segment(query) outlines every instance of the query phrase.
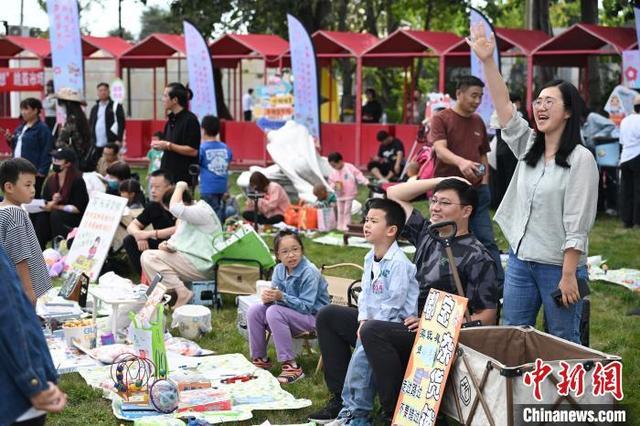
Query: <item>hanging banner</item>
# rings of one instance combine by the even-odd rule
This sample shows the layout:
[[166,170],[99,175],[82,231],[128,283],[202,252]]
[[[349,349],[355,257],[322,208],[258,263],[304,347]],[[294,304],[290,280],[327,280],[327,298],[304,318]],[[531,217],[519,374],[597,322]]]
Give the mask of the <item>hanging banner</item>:
[[47,0],[47,6],[49,21],[49,34],[51,47],[52,63],[54,85],[57,89],[66,88],[74,89],[80,93],[84,94],[84,84],[83,63],[77,1],[73,0]]
[[400,426],[419,425],[435,425],[438,411],[444,395],[444,391],[451,366],[453,362],[461,326],[464,320],[468,299],[441,291],[430,290],[421,315],[419,327],[402,384],[396,407],[392,424]]
[[274,76],[269,78],[267,85],[256,87],[256,96],[257,100],[253,107],[253,116],[258,127],[265,132],[278,129],[284,125],[288,120],[292,120],[294,115],[292,88],[290,83],[280,77]]
[[640,88],[640,50],[626,50],[622,52],[622,59],[623,81],[625,86],[629,88],[636,89]]
[[287,16],[293,78],[294,106],[294,121],[305,126],[313,138],[320,141],[319,89],[319,84],[315,51],[310,36],[302,24],[293,16],[289,14]]
[[634,6],[634,12],[635,20],[636,32],[637,40],[640,44],[640,8],[636,6]]
[[44,87],[44,72],[43,68],[0,68],[0,92],[23,91],[42,91]]
[[193,97],[189,104],[189,108],[198,118],[200,122],[205,115],[210,115],[217,116],[217,109],[212,60],[206,41],[202,35],[195,26],[188,19],[183,21],[189,81],[189,86],[193,93]]
[[[482,24],[485,30],[486,37],[489,38],[492,32],[495,39],[495,32],[492,25],[484,14],[478,10],[472,7],[470,10],[470,26],[472,27],[478,24]],[[481,103],[476,111],[483,119],[488,129],[491,115],[494,109],[492,100],[489,92],[486,87],[485,88]],[[471,49],[471,74],[477,77],[486,84],[486,80],[481,62]],[[494,59],[500,71],[500,56],[496,38],[496,47],[494,50]]]

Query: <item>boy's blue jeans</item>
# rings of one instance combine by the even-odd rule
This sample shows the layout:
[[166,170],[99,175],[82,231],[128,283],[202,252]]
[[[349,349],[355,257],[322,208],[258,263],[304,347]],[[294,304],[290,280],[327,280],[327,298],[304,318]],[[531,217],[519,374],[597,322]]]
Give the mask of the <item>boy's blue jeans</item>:
[[491,195],[489,185],[483,184],[476,188],[478,196],[478,203],[469,224],[471,232],[484,246],[488,250],[496,265],[496,276],[501,287],[504,280],[504,272],[500,258],[500,252],[495,241],[492,222],[490,215]]
[[[520,260],[510,249],[505,279],[504,292],[503,325],[535,325],[537,314],[542,304],[549,333],[555,336],[580,344],[580,324],[583,301],[581,300],[567,307],[557,305],[551,296],[552,292],[557,289],[562,276],[562,266]],[[587,279],[588,275],[586,266],[577,267],[576,275],[578,279]]]
[[221,223],[225,223],[224,222],[226,218],[232,216],[237,213],[235,209],[231,206],[227,206],[223,199],[223,194],[206,193],[208,194],[201,194],[201,199],[208,203],[212,208],[218,217]]
[[343,408],[339,414],[339,418],[368,418],[373,408],[373,403],[375,395],[375,386],[373,374],[366,356],[364,349],[360,340],[358,339],[348,367],[343,388],[342,395]]

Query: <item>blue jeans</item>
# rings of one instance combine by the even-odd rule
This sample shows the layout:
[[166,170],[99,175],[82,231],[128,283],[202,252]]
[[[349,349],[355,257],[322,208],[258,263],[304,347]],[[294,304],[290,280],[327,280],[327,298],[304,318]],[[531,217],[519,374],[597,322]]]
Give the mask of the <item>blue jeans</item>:
[[[567,308],[557,305],[550,294],[557,289],[562,275],[562,266],[520,260],[510,249],[505,280],[504,293],[503,320],[504,325],[535,325],[537,314],[542,304],[549,333],[555,336],[580,344],[580,324],[583,300],[581,300]],[[587,279],[588,275],[586,266],[577,267],[576,277],[580,279]]]
[[218,217],[221,223],[224,223],[225,219],[237,213],[234,207],[226,204],[223,200],[223,194],[216,194],[210,193],[208,194],[201,194],[201,199],[207,202],[212,208]]
[[346,418],[367,420],[372,410],[375,394],[375,387],[373,373],[371,369],[363,347],[361,341],[358,339],[349,364],[342,392],[343,409],[339,413],[339,418]]
[[476,188],[478,195],[478,204],[470,221],[470,230],[489,252],[493,259],[496,265],[496,276],[500,286],[504,280],[504,272],[500,258],[500,252],[495,241],[492,222],[490,216],[491,195],[489,185],[483,184]]

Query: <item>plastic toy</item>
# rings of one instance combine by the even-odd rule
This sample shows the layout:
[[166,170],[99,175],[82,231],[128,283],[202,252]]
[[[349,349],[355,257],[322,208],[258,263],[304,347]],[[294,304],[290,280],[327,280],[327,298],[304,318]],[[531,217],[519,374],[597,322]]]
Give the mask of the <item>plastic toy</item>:
[[150,386],[149,394],[151,405],[159,412],[166,414],[168,414],[174,411],[178,408],[179,400],[179,393],[177,384],[171,380],[165,379],[158,379]]
[[140,357],[130,354],[122,354],[116,358],[111,366],[110,371],[111,378],[114,384],[114,388],[121,397],[127,402],[134,404],[147,404],[149,401],[149,387],[156,368],[154,363],[150,359]]

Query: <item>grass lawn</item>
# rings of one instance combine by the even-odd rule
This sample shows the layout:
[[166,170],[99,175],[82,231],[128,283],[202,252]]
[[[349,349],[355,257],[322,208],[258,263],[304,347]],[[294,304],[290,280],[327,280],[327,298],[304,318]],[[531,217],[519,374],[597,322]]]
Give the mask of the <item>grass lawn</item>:
[[[624,315],[629,309],[640,306],[640,295],[634,294],[622,287],[601,282],[594,282],[591,287],[591,346],[600,351],[621,356],[624,364],[623,375],[624,405],[628,407],[627,424],[640,424],[640,317]],[[121,423],[112,415],[110,401],[101,398],[101,393],[87,386],[79,375],[75,373],[61,376],[61,387],[69,396],[69,403],[64,413],[49,416],[49,425],[116,425]],[[590,253],[599,254],[606,258],[611,269],[624,267],[640,269],[640,229],[629,230],[623,229],[620,221],[614,218],[600,216],[591,234]],[[258,424],[267,419],[275,424],[304,423],[309,413],[322,406],[329,397],[321,374],[313,376],[318,356],[304,356],[299,359],[307,375],[305,379],[286,388],[293,396],[312,399],[314,405],[302,410],[275,412],[254,411],[254,418],[242,424]],[[230,353],[241,353],[249,357],[248,345],[236,330],[236,308],[232,297],[225,297],[223,309],[212,313],[213,331],[199,342],[203,347],[214,350],[219,354]],[[345,262],[361,263],[366,250],[362,249],[318,245],[307,239],[305,243],[306,256],[317,265]],[[499,247],[505,251],[507,244],[496,225]],[[359,201],[366,199],[366,190],[360,190]],[[233,175],[232,193],[239,193]],[[419,209],[426,213],[426,202],[418,203]],[[277,365],[272,371],[276,376],[279,371]]]

